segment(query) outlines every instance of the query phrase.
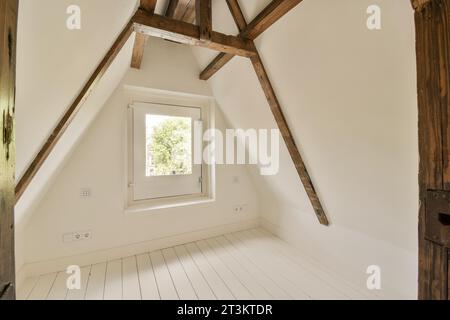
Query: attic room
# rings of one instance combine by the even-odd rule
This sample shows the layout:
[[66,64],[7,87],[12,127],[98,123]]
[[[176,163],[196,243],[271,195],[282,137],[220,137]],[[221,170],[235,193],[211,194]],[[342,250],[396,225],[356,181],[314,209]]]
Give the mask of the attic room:
[[450,0],[0,0],[2,48],[0,57],[2,130],[0,190],[0,300],[449,300],[450,196],[449,152]]

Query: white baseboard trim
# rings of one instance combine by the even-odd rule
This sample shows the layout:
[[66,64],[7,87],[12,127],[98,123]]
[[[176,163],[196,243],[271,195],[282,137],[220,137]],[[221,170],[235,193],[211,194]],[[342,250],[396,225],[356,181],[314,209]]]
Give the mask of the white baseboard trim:
[[26,264],[22,267],[17,276],[18,288],[23,282],[23,280],[29,277],[50,273],[64,271],[69,265],[77,265],[81,267],[131,256],[163,249],[196,241],[202,240],[226,234],[259,227],[260,223],[260,219],[252,219],[246,221],[230,224],[217,226],[205,229],[193,231],[151,240],[144,242],[92,252],[74,256],[60,258],[52,260]]

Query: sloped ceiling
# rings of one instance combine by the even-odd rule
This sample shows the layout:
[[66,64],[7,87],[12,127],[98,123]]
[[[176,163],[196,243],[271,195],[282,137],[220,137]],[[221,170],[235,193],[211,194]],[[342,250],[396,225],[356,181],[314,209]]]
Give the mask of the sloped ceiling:
[[[122,0],[118,1],[104,0],[38,0],[21,0],[19,11],[17,69],[16,121],[17,155],[16,176],[18,180],[62,115],[74,99],[130,18],[137,4],[136,0]],[[19,228],[29,210],[40,197],[79,139],[118,84],[129,67],[130,63],[134,37],[130,39],[101,80],[28,188],[16,207],[16,221]],[[66,28],[67,8],[71,5],[79,5],[81,9],[81,30],[70,30]]]
[[[305,0],[255,40],[289,124],[332,225],[363,233],[377,239],[394,243],[400,247],[414,250],[416,246],[417,202],[418,197],[417,178],[418,162],[417,139],[417,117],[414,32],[413,12],[409,0],[376,0],[382,11],[382,30],[370,31],[366,25],[368,7],[374,3],[370,0]],[[277,128],[251,65],[246,59],[236,57],[208,81],[215,96],[233,127],[248,128]],[[310,221],[316,235],[329,232],[327,228],[320,228],[283,143],[279,175],[267,177],[256,176],[264,203],[261,208],[267,208],[264,218],[279,225],[294,225],[293,221],[301,219]],[[218,1],[215,5],[213,20],[225,32],[237,34],[237,29],[231,24],[225,1]],[[247,0],[239,2],[249,23],[270,1]],[[194,47],[195,54],[201,66],[205,67],[216,54]],[[290,212],[295,216],[288,216],[279,212]]]
[[[333,223],[383,239],[388,239],[402,247],[412,248],[415,221],[408,214],[415,212],[417,157],[416,122],[415,105],[415,91],[414,30],[409,0],[378,0],[379,5],[384,8],[383,29],[376,33],[368,31],[365,24],[367,7],[373,3],[368,0],[305,0],[259,38],[256,42],[292,129],[326,210]],[[39,0],[22,0],[20,9],[17,102],[17,173],[19,177],[55,124],[127,21],[138,4],[136,0]],[[229,121],[236,127],[251,128],[276,128],[263,94],[250,64],[246,59],[235,58],[209,82]],[[264,197],[269,203],[294,208],[296,212],[313,216],[313,211],[283,144],[280,173],[273,177],[254,177],[262,180],[260,184]],[[224,1],[214,1],[213,13],[214,29],[226,33],[237,34],[237,30]],[[65,28],[66,8],[72,4],[78,4],[82,7],[83,21],[82,30],[70,31]],[[271,0],[247,0],[240,1],[247,21],[251,21]],[[195,48],[194,52],[201,66],[205,66],[216,53]],[[408,236],[399,238],[399,232],[385,229],[385,223],[398,223]],[[105,101],[115,86],[113,81],[98,101]],[[157,13],[163,13],[168,1],[158,1]],[[123,70],[127,67],[126,59],[117,59]],[[360,218],[361,211],[366,212],[369,220]],[[368,186],[365,190],[355,189],[358,185]],[[385,176],[397,177],[386,182]],[[356,138],[351,132],[359,132]]]

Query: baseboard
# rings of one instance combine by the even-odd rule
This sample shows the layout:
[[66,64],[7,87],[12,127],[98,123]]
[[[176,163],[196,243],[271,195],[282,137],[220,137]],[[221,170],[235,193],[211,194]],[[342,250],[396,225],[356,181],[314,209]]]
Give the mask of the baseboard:
[[50,273],[64,271],[69,265],[77,265],[81,267],[122,258],[163,249],[192,242],[206,239],[229,233],[241,231],[258,227],[260,222],[258,218],[237,223],[217,226],[205,229],[193,231],[151,240],[144,242],[92,252],[74,256],[58,258],[53,260],[38,262],[27,264],[21,269],[17,278],[22,280],[18,283],[18,287],[23,283],[23,279],[34,276]]

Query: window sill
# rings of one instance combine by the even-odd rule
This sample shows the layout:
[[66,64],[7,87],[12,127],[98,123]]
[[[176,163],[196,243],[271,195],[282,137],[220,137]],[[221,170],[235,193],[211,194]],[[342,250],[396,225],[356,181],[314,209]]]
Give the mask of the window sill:
[[146,201],[142,203],[138,204],[134,204],[129,206],[125,209],[125,213],[128,214],[149,213],[151,211],[174,208],[179,207],[191,206],[209,203],[215,202],[214,198],[199,195],[199,196],[172,198],[152,200]]

